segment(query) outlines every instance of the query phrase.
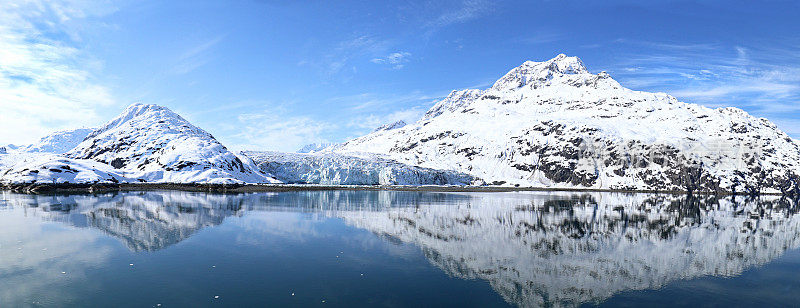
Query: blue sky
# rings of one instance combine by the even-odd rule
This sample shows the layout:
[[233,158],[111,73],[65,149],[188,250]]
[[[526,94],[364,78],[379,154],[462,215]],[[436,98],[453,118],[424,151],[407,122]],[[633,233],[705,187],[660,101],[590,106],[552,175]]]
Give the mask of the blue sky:
[[98,126],[134,102],[154,103],[168,106],[236,150],[247,149],[292,151],[310,142],[339,142],[365,133],[382,124],[398,120],[413,121],[452,89],[483,88],[525,60],[543,61],[562,53],[580,57],[591,72],[606,71],[627,88],[669,93],[684,101],[713,107],[737,106],[759,117],[767,117],[797,139],[800,132],[800,2],[754,1],[518,1],[445,0],[433,1],[273,1],[4,0],[0,7],[0,143],[29,143],[56,129]]

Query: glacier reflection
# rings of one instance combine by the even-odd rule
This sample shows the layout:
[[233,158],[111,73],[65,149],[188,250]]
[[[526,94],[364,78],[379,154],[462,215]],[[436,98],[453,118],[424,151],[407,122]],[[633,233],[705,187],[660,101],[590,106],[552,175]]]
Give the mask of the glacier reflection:
[[246,215],[250,211],[293,211],[340,218],[351,226],[368,230],[384,239],[411,243],[419,247],[430,262],[453,277],[486,280],[507,302],[520,306],[574,306],[586,303],[599,303],[621,291],[659,288],[670,282],[708,275],[728,277],[737,275],[749,268],[762,265],[799,246],[800,222],[795,203],[780,199],[747,200],[743,198],[689,198],[683,196],[610,193],[443,193],[375,191],[342,191],[263,193],[228,195],[157,191],[98,195],[38,196],[3,193],[0,207],[23,207],[32,215],[74,226],[93,228],[119,239],[133,251],[151,251],[164,249],[185,239],[202,229],[222,224],[226,217]]

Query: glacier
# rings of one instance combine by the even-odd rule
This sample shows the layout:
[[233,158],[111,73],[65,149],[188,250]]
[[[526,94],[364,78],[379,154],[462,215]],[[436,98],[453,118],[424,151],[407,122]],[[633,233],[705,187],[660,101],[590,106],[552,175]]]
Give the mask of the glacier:
[[470,185],[478,179],[466,174],[453,171],[432,169],[406,165],[377,155],[364,155],[358,157],[333,153],[313,153],[309,154],[299,153],[267,152],[244,151],[241,154],[252,159],[261,171],[272,176],[285,183],[340,185]]

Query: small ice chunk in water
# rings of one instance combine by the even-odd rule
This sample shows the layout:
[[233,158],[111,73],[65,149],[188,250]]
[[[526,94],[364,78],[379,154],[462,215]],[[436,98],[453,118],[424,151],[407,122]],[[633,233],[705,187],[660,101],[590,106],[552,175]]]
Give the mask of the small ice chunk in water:
[[64,271],[60,272],[63,274],[66,274],[66,272]]
[[291,296],[295,296],[295,295],[294,291],[292,294],[291,292]]
[[216,299],[219,299],[219,296],[217,295],[213,297]]

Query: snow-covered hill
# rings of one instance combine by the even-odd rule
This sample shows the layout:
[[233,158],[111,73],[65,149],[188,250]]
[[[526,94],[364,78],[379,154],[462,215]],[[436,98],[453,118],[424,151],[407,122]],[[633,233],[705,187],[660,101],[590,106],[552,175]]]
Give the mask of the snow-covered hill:
[[647,190],[685,190],[694,186],[706,190],[758,190],[776,192],[793,175],[800,174],[800,145],[768,120],[756,118],[737,108],[713,109],[681,102],[666,94],[635,91],[623,87],[604,72],[591,74],[579,59],[562,55],[543,62],[526,62],[509,72],[488,89],[455,91],[431,108],[418,122],[389,130],[378,130],[329,149],[338,153],[376,153],[388,155],[399,162],[422,167],[466,172],[490,183],[542,187],[576,187]]
[[94,129],[88,128],[82,128],[78,129],[57,131],[42,138],[36,143],[18,148],[17,151],[26,152],[33,152],[48,153],[63,154],[73,149],[80,143],[90,134],[94,131]]
[[167,108],[155,105],[135,104],[127,108],[122,114],[91,134],[75,148],[66,154],[67,157],[78,159],[89,159],[105,163],[148,182],[192,182],[210,180],[219,181],[266,182],[270,180],[254,169],[252,164],[229,151],[210,134],[195,126]]
[[469,185],[474,181],[473,177],[466,174],[452,171],[430,169],[407,165],[375,155],[367,157],[358,157],[329,153],[301,154],[297,153],[263,152],[246,151],[241,153],[253,159],[261,171],[272,176],[285,183],[325,184],[330,185]]
[[[121,115],[89,134],[75,147],[63,155],[19,151],[0,158],[0,181],[15,183],[59,183],[116,182],[223,183],[274,183],[278,181],[259,172],[250,159],[236,156],[205,131],[193,125],[167,108],[155,105],[135,104],[127,108]],[[65,147],[68,142],[54,143],[54,148]]]

